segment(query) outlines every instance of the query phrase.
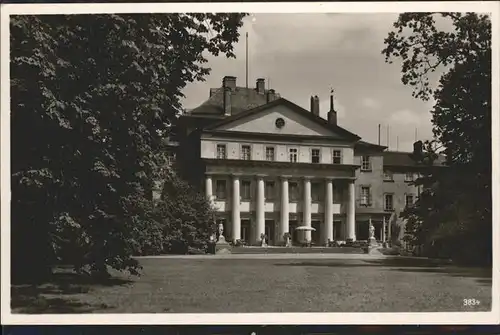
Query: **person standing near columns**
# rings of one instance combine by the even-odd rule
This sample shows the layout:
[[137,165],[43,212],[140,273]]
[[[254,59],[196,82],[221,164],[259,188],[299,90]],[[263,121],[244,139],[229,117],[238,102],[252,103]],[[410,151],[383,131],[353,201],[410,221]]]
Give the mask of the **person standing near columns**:
[[[304,226],[311,227],[311,182],[310,177],[304,177],[304,192],[303,197],[304,195],[303,212],[303,222]],[[304,231],[304,239],[308,242],[312,241],[311,240],[311,232],[310,230],[308,231]]]
[[289,197],[288,178],[284,176],[281,179],[281,204],[279,232],[279,241],[284,243],[284,234],[289,232]]
[[346,238],[353,240],[351,241],[356,241],[355,230],[355,189],[354,180],[350,180],[348,184],[348,195],[347,218],[347,224],[346,226],[347,234]]
[[[261,245],[261,234],[265,234],[265,199],[264,180],[262,176],[257,176],[257,189],[256,212],[256,234],[254,235],[255,241],[254,241],[256,245]],[[272,237],[267,237],[270,238]]]
[[233,243],[241,239],[241,230],[240,207],[240,181],[238,175],[233,175],[233,186],[232,209],[232,237]]
[[324,229],[325,227],[324,241],[323,241],[326,246],[328,246],[328,240],[333,242],[334,238],[333,229],[333,185],[331,179],[327,179],[325,185],[325,208]]

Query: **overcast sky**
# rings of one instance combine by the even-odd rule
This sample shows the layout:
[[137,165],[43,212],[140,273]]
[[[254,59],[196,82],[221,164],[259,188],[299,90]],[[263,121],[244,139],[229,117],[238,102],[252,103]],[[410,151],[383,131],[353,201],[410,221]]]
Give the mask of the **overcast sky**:
[[189,109],[197,106],[209,97],[209,87],[220,87],[225,75],[237,76],[237,86],[245,86],[245,33],[249,32],[249,86],[254,87],[256,78],[270,78],[270,86],[287,99],[309,110],[309,99],[311,95],[319,95],[321,103],[320,112],[324,118],[329,108],[329,97],[330,87],[335,88],[335,106],[338,112],[339,125],[357,134],[367,141],[378,143],[378,123],[382,124],[381,145],[387,145],[387,126],[390,126],[390,150],[411,151],[415,136],[415,129],[418,128],[418,138],[423,140],[432,138],[430,118],[431,102],[425,103],[412,97],[410,88],[401,84],[399,63],[387,64],[381,52],[384,46],[383,42],[398,14],[331,14],[313,13],[309,14],[256,14],[246,18],[236,50],[237,59],[228,59],[222,56],[208,58],[212,71],[206,82],[190,84],[185,90],[186,98],[183,106]]

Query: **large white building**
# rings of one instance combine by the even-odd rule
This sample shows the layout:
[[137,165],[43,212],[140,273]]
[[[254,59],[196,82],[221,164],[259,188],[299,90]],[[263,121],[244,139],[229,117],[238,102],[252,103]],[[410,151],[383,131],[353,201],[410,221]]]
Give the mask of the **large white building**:
[[[280,96],[273,90],[266,90],[264,80],[258,79],[255,88],[238,88],[235,77],[224,77],[222,87],[211,89],[209,99],[198,107],[181,117],[178,129],[179,144],[177,155],[182,170],[190,172],[190,178],[203,187],[207,195],[213,202],[217,211],[217,222],[224,225],[226,238],[233,241],[243,240],[248,244],[260,244],[261,234],[266,234],[270,245],[283,244],[285,232],[291,233],[294,241],[307,239],[318,245],[326,245],[328,241],[366,239],[368,235],[368,221],[372,220],[376,228],[376,238],[384,241],[390,233],[387,224],[393,212],[412,204],[418,195],[418,189],[411,184],[420,169],[405,152],[386,152],[386,147],[362,141],[360,137],[338,125],[332,97],[327,121],[319,116],[319,98],[311,97],[311,109],[307,110]],[[297,226],[312,226],[316,231],[294,233]]]

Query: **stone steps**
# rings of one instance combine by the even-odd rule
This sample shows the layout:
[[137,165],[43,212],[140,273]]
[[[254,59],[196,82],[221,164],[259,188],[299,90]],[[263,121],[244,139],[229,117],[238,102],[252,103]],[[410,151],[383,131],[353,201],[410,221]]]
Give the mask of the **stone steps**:
[[231,247],[231,254],[289,254],[293,253],[297,254],[314,253],[316,254],[321,253],[326,253],[330,254],[334,253],[341,254],[363,254],[364,252],[361,248],[343,247]]

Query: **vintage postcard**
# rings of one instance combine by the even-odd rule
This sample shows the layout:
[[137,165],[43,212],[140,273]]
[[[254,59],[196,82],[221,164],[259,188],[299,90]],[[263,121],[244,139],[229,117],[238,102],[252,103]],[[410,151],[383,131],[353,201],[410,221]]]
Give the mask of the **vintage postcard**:
[[1,70],[2,324],[434,324],[490,324],[499,322],[499,131],[499,2],[253,3],[14,4],[2,6]]

